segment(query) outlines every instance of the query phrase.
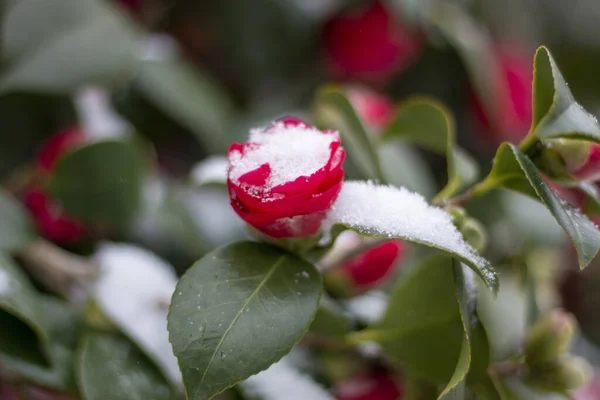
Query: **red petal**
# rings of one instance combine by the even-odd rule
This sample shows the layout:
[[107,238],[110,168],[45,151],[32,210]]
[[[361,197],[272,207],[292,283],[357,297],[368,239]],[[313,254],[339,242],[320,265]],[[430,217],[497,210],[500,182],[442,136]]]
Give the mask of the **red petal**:
[[84,134],[79,128],[70,128],[54,135],[47,141],[43,145],[37,157],[38,168],[44,173],[49,173],[52,171],[58,160],[64,153],[72,149],[84,141]]

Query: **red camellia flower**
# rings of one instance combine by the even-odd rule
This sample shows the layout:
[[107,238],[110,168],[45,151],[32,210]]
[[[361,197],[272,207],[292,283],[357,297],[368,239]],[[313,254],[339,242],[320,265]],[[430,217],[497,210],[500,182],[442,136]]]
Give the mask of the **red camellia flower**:
[[323,39],[326,61],[330,69],[335,76],[343,79],[380,80],[387,78],[407,66],[415,59],[421,48],[421,38],[394,18],[393,14],[378,2],[373,2],[370,6],[336,16],[325,25],[323,33]]
[[373,90],[363,86],[355,86],[346,87],[345,91],[351,103],[365,123],[373,127],[376,131],[380,130],[390,122],[394,115],[394,103],[390,98]]
[[45,142],[39,152],[37,158],[37,165],[39,170],[43,173],[50,174],[60,157],[69,150],[84,142],[85,137],[83,131],[76,127],[72,127],[57,133]]
[[41,235],[54,242],[66,244],[74,243],[82,239],[85,233],[85,227],[82,223],[67,216],[61,208],[54,202],[50,196],[39,188],[33,187],[28,190],[24,196],[24,202],[33,217],[33,219]]
[[492,103],[497,107],[495,111],[497,115],[495,124],[499,126],[493,126],[482,104],[474,96],[474,112],[484,129],[495,133],[497,142],[506,141],[518,142],[527,134],[532,120],[532,87],[533,75],[531,66],[532,59],[511,47],[506,47],[497,52],[498,68],[498,75],[492,83],[492,90],[496,93],[502,93],[506,90],[506,96],[490,94],[488,96],[495,96]]
[[243,144],[235,143],[228,150],[229,167],[227,180],[232,207],[241,218],[256,229],[272,237],[281,238],[313,235],[319,231],[322,220],[340,192],[344,175],[342,167],[345,156],[339,136],[335,131],[320,131],[296,118],[284,118],[263,129],[255,129],[251,131],[249,141]]
[[352,283],[357,286],[363,291],[386,278],[400,258],[404,255],[406,248],[404,242],[396,240],[391,240],[370,249],[346,262],[339,271],[350,278]]
[[341,384],[336,388],[335,395],[338,400],[397,400],[401,399],[404,393],[403,389],[388,372],[375,372],[357,377],[351,381]]

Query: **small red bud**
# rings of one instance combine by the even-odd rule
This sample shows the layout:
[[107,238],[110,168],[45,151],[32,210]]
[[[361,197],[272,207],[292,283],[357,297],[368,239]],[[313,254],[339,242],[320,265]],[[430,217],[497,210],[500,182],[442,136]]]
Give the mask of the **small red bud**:
[[381,130],[390,122],[394,115],[394,104],[392,100],[386,96],[366,87],[358,86],[351,86],[346,88],[346,93],[351,103],[364,122],[377,130]]

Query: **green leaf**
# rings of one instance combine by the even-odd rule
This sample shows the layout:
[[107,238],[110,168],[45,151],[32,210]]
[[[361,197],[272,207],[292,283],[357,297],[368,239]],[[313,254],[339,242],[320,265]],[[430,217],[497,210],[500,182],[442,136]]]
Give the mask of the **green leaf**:
[[312,322],[309,329],[309,333],[313,333],[322,336],[339,337],[345,335],[349,329],[349,321],[341,314],[341,310],[330,300],[324,297],[323,297]]
[[[110,7],[97,0],[59,0],[46,4],[42,4],[35,0],[23,0],[10,8],[4,20],[2,45],[5,54],[9,59],[9,65],[0,78],[0,92],[23,90],[46,92],[69,92],[84,84],[104,84],[128,78],[138,63],[133,55],[137,45],[138,35],[125,17],[110,9]],[[24,30],[24,26],[34,28]]]
[[476,188],[475,193],[485,191],[498,186],[502,186],[540,200],[548,209],[569,237],[577,252],[581,270],[589,264],[600,249],[600,232],[590,220],[578,210],[572,207],[558,197],[547,184],[531,160],[522,153],[512,144],[503,143],[496,154],[493,168],[487,178]]
[[83,400],[130,400],[134,399],[163,400],[171,400],[176,396],[159,371],[135,345],[122,337],[110,334],[92,333],[87,336],[79,350],[79,361],[77,367],[78,380]]
[[230,130],[230,123],[233,119],[234,109],[231,100],[218,84],[204,72],[180,59],[169,59],[158,61],[146,61],[141,65],[141,69],[136,81],[143,93],[150,98],[153,103],[188,129],[193,132],[201,144],[208,152],[213,153],[225,152],[233,140]]
[[59,202],[69,215],[85,221],[121,225],[127,224],[137,212],[140,202],[142,182],[146,165],[141,155],[137,145],[133,140],[106,140],[85,145],[65,154],[59,161],[49,183],[49,188],[55,199]]
[[43,323],[44,314],[39,301],[38,294],[25,274],[7,257],[0,253],[0,363],[9,365],[12,361],[33,363],[42,366],[47,366],[51,364],[51,359],[48,334]]
[[67,303],[49,296],[44,296],[39,300],[43,306],[43,320],[51,340],[50,347],[53,363],[51,367],[46,367],[19,359],[4,365],[9,371],[37,384],[58,390],[77,393],[73,367],[74,359],[74,351],[76,346],[81,325],[80,313]]
[[34,229],[27,213],[22,206],[7,193],[0,190],[0,221],[3,221],[0,225],[0,252],[14,252],[18,251],[22,248],[35,237]]
[[265,369],[289,352],[307,330],[318,307],[321,290],[320,275],[311,264],[274,246],[250,242],[239,242],[219,248],[208,254],[189,269],[179,282],[173,297],[168,318],[168,328],[171,342],[182,372],[188,400],[206,400],[248,377]]
[[459,192],[475,182],[479,174],[477,164],[466,152],[455,145],[455,123],[449,110],[435,100],[424,98],[415,98],[402,103],[399,107],[395,118],[387,127],[382,136],[382,141],[401,140],[411,141],[432,151],[446,156],[448,165],[448,183],[436,197],[438,199],[446,199]]
[[470,368],[472,355],[471,344],[471,303],[475,300],[473,296],[476,289],[474,281],[470,281],[464,276],[472,271],[463,269],[462,265],[458,262],[454,261],[453,269],[454,275],[454,281],[456,288],[456,299],[458,303],[464,333],[461,346],[460,354],[453,374],[446,386],[440,395],[438,399],[453,400],[465,400],[465,379]]
[[343,146],[347,150],[349,157],[357,166],[360,170],[362,174],[361,178],[367,180],[377,180],[384,183],[384,179],[379,162],[378,155],[372,143],[369,133],[361,119],[354,109],[345,93],[340,88],[332,86],[327,86],[318,91],[313,112],[315,122],[320,129],[334,129],[339,131],[342,138]]
[[395,362],[399,363],[407,374],[443,384],[450,382],[451,387],[463,378],[469,363],[469,350],[463,346],[465,339],[465,331],[457,298],[457,287],[454,282],[453,261],[449,256],[437,255],[427,259],[424,263],[409,272],[407,276],[399,282],[395,288],[388,304],[388,308],[382,320],[369,329],[349,335],[350,341],[375,341],[381,344],[385,354]]
[[534,63],[533,104],[533,113],[532,134],[542,139],[561,138],[572,138],[600,142],[600,127],[596,118],[584,110],[575,100],[557,65],[547,48],[542,46],[536,52]]

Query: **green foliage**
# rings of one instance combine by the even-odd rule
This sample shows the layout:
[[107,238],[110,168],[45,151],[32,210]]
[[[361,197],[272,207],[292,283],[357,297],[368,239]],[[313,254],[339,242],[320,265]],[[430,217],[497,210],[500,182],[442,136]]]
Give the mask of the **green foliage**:
[[[446,256],[435,256],[428,259],[398,283],[389,302],[387,312],[379,323],[350,337],[354,340],[375,341],[382,345],[386,355],[402,366],[407,373],[418,377],[447,385],[441,396],[447,399],[456,398],[463,389],[461,384],[467,373],[471,359],[469,335],[470,330],[469,293],[459,263],[454,269],[452,259]],[[443,335],[445,339],[441,342],[438,335]]]
[[147,165],[136,142],[132,140],[107,140],[89,144],[78,148],[61,157],[49,183],[49,190],[69,215],[85,221],[121,226],[131,221],[137,212],[140,201],[142,185]]
[[4,18],[2,41],[3,54],[9,59],[9,66],[0,79],[0,93],[22,90],[52,93],[67,93],[83,84],[97,83],[102,84],[111,83],[128,78],[136,66],[134,54],[136,43],[139,37],[132,25],[105,3],[97,0],[61,0],[50,3],[40,3],[35,0],[19,1],[9,8]]
[[8,253],[14,252],[23,248],[35,236],[33,227],[29,217],[23,207],[12,198],[8,193],[0,191],[0,221],[3,221],[0,225],[0,251]]
[[563,138],[579,139],[600,142],[600,127],[596,118],[587,112],[575,100],[556,63],[547,48],[542,46],[536,52],[534,64],[535,69],[533,99],[533,120],[531,134],[540,139]]
[[247,377],[263,370],[286,354],[302,338],[313,319],[318,306],[321,290],[320,277],[312,265],[296,256],[269,245],[249,242],[239,242],[219,248],[208,254],[189,269],[179,282],[174,294],[168,318],[170,338],[181,368],[188,399],[195,400],[208,399]]
[[79,361],[77,368],[78,381],[84,400],[103,400],[107,399],[122,400],[140,399],[159,400],[172,400],[176,398],[176,394],[169,386],[158,370],[134,344],[117,335],[98,333],[91,333],[86,336],[78,352]]
[[595,225],[585,215],[562,200],[553,192],[531,160],[517,149],[514,145],[504,143],[499,149],[495,159],[493,168],[489,175],[476,189],[482,192],[491,188],[501,186],[524,194],[539,200],[544,204],[570,238],[578,254],[579,264],[582,269],[586,267],[600,250],[600,232]]
[[382,141],[399,140],[404,140],[415,143],[432,151],[446,156],[448,168],[448,181],[446,185],[437,195],[436,199],[446,199],[458,193],[475,182],[479,174],[478,168],[474,160],[463,150],[455,146],[455,123],[449,111],[442,105],[433,100],[424,98],[416,99],[408,100],[399,105],[395,118],[387,127],[382,136]]
[[12,360],[23,360],[28,363],[36,364],[46,368],[53,363],[50,347],[49,335],[43,321],[44,311],[37,293],[28,278],[13,262],[10,258],[4,255],[0,255],[0,320],[0,360],[10,366]]

